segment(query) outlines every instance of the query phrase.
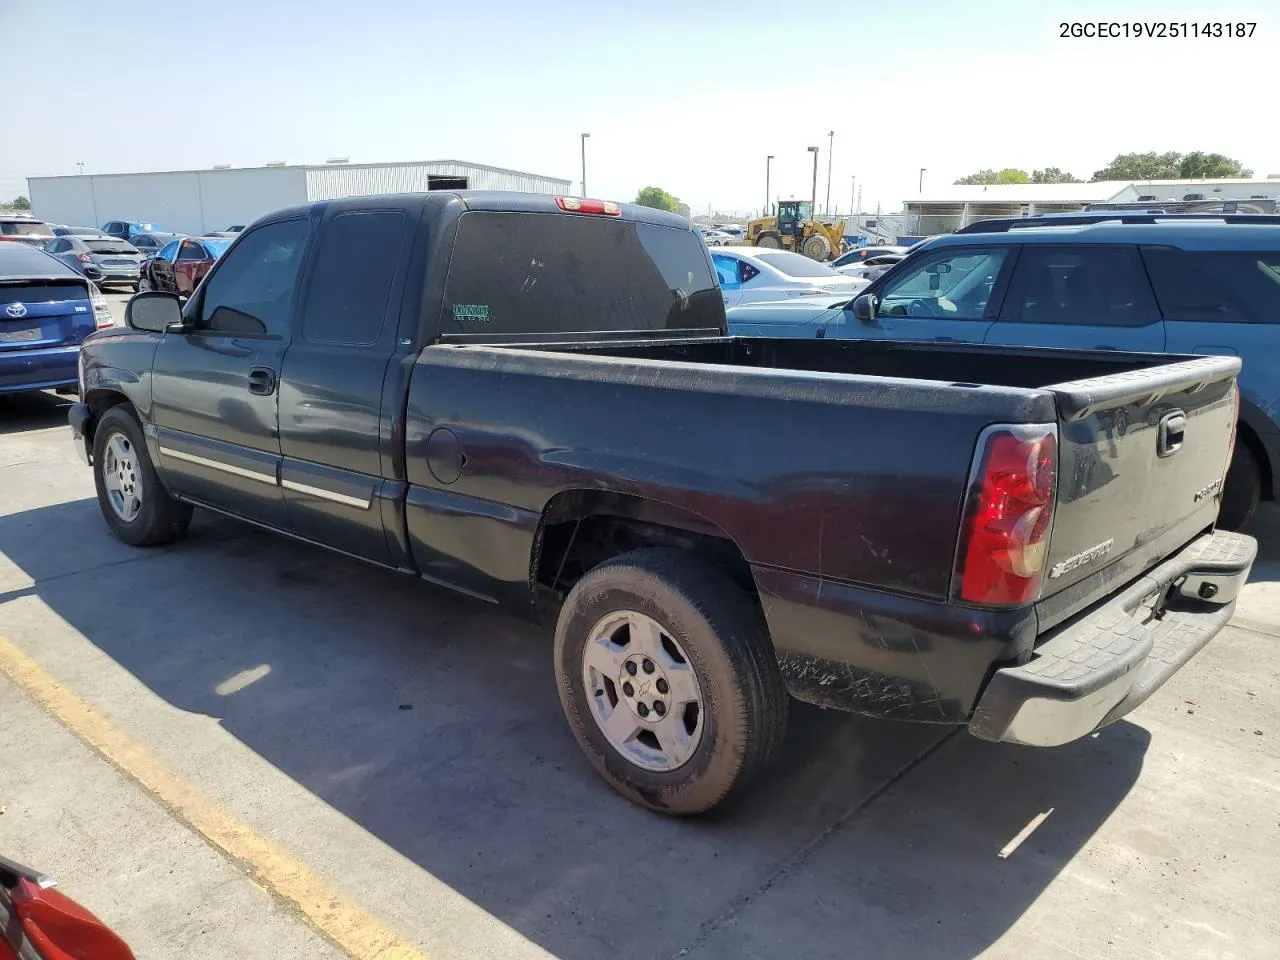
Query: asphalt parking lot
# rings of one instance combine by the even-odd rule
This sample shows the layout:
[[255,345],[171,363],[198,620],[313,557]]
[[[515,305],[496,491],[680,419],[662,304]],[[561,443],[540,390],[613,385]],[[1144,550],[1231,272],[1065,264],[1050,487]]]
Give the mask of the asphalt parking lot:
[[[902,725],[796,708],[784,762],[742,802],[711,818],[673,822],[621,801],[589,770],[563,720],[553,685],[549,634],[442,591],[199,512],[187,539],[171,547],[137,551],[113,540],[99,515],[90,472],[74,458],[61,397],[0,397],[0,789],[0,853],[44,868],[148,958],[561,957],[567,960],[778,957],[1051,958],[1280,956],[1280,510],[1268,506],[1255,524],[1263,550],[1231,626],[1132,717],[1063,749],[1035,750],[987,744],[948,728]],[[124,297],[110,297],[119,321]]]

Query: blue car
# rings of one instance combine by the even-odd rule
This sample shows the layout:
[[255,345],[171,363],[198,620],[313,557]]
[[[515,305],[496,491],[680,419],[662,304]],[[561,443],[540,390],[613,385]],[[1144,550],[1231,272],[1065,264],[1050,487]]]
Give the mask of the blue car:
[[1247,522],[1260,500],[1280,497],[1280,216],[1167,216],[1113,213],[981,222],[924,243],[855,298],[846,302],[758,303],[728,310],[729,333],[744,336],[979,343],[1156,353],[1234,355],[1243,358],[1238,438],[1227,476],[1220,516],[1221,525],[1235,530]]
[[102,234],[115,237],[124,240],[131,240],[135,235],[163,232],[162,228],[153,223],[144,221],[109,221],[102,226],[101,230]]
[[0,393],[75,387],[78,383],[78,360],[81,341],[95,330],[115,325],[108,305],[92,282],[45,252],[21,243],[0,244]]

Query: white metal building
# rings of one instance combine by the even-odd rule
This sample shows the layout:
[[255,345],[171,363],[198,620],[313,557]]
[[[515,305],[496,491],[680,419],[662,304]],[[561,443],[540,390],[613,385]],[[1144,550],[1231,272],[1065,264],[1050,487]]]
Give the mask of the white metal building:
[[247,223],[270,211],[291,205],[342,197],[463,187],[485,190],[504,190],[567,195],[571,181],[460,161],[447,160],[409,163],[286,165],[147,173],[78,175],[28,178],[33,215],[47,222],[98,227],[110,220],[138,220],[154,222],[165,231],[196,234]]
[[1080,211],[1089,203],[1188,200],[1244,200],[1261,197],[1280,197],[1280,179],[1224,179],[1206,180],[1105,181],[1081,183],[969,185],[949,185],[904,201],[902,234],[923,236],[949,232],[982,219],[1026,216],[1040,213]]

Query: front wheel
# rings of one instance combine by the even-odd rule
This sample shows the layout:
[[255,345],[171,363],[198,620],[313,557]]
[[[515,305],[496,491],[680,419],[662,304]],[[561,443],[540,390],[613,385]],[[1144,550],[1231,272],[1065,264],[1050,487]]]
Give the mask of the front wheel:
[[146,292],[151,291],[153,288],[150,278],[144,275],[140,277],[139,281],[135,284],[134,288],[135,292]]
[[633,551],[594,568],[574,586],[565,602],[555,632],[555,668],[562,707],[581,749],[608,785],[635,802],[663,814],[702,814],[723,802],[768,764],[781,746],[790,704],[762,617],[745,592],[717,570],[681,551],[655,548]]
[[134,546],[147,546],[171,542],[181,536],[190,524],[192,507],[175,499],[163,488],[155,471],[138,421],[126,405],[111,407],[101,418],[94,433],[94,476],[101,512],[114,533],[121,541]]

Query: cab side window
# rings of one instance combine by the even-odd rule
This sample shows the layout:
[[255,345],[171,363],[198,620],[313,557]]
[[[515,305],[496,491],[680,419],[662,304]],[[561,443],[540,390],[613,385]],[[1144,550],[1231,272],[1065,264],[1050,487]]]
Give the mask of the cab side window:
[[184,241],[181,246],[177,259],[179,261],[199,261],[205,259],[203,250],[198,243]]
[[309,221],[298,219],[267,224],[248,233],[218,264],[206,280],[194,320],[194,330],[212,334],[288,336],[292,318],[299,276],[309,231]]

